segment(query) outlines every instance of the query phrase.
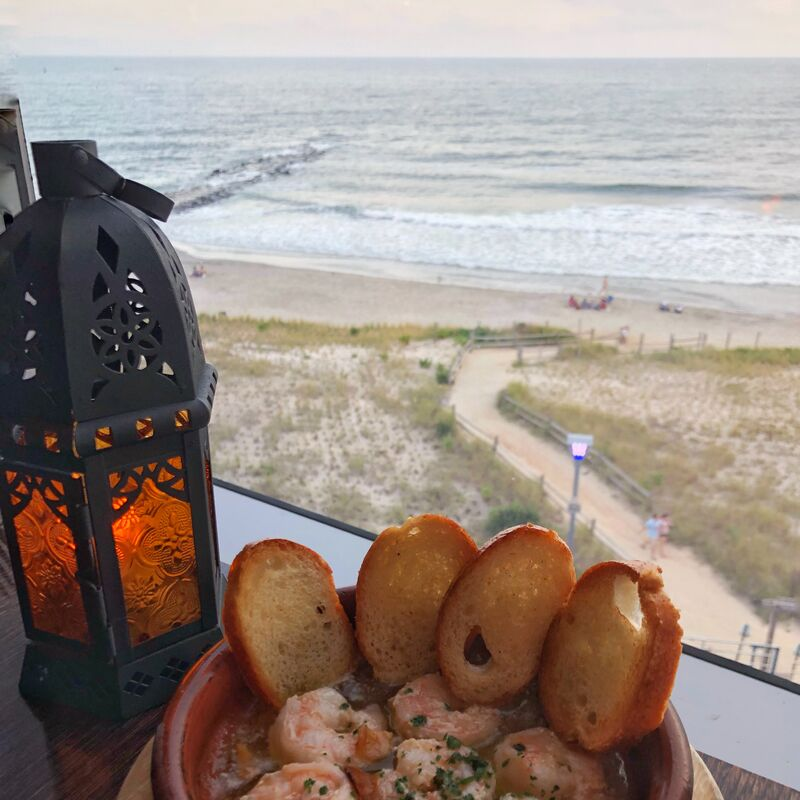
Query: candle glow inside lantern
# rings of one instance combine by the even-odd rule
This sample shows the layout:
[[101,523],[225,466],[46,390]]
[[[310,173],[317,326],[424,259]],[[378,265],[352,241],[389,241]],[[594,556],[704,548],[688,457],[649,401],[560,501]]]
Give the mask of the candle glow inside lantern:
[[122,178],[97,158],[94,142],[47,142],[32,145],[42,199],[22,212],[0,238],[0,505],[26,632],[29,639],[19,688],[27,696],[79,706],[104,716],[126,717],[167,700],[188,667],[219,637],[220,578],[207,429],[217,380],[216,371],[205,361],[189,287],[177,255],[151,216],[166,220],[173,203],[153,190]]

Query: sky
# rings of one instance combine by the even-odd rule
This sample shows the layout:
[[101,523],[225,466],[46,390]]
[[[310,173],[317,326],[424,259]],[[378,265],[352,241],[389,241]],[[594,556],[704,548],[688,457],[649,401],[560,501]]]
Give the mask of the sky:
[[800,0],[0,0],[0,48],[12,48],[21,55],[264,56],[668,57],[800,57]]

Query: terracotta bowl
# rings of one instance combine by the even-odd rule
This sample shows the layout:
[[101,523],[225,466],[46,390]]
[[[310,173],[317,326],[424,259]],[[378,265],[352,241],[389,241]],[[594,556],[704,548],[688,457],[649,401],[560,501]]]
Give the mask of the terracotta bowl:
[[[153,752],[152,777],[155,800],[210,800],[207,771],[201,768],[208,753],[210,741],[239,710],[252,701],[252,695],[241,677],[227,643],[223,641],[204,655],[185,676],[169,705],[156,735]],[[693,772],[690,748],[683,726],[674,708],[670,703],[662,725],[645,739],[626,756],[626,767],[632,789],[631,800],[691,800],[693,785]],[[338,590],[347,613],[353,618],[355,601],[353,587]]]

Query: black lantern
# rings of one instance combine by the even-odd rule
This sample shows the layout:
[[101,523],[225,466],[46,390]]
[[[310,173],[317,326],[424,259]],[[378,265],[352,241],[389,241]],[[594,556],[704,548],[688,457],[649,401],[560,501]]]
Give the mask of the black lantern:
[[166,700],[190,664],[219,637],[219,567],[207,429],[218,375],[205,361],[187,280],[175,251],[149,215],[165,221],[173,205],[165,196],[120,176],[96,157],[95,142],[34,142],[32,149],[42,198],[20,214],[0,238],[0,502],[28,643],[19,687],[24,695],[82,707],[104,716],[126,717]]

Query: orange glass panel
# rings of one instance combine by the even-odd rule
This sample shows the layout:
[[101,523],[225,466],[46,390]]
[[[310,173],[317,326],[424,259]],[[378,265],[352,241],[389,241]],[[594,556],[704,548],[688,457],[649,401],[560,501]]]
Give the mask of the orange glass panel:
[[113,436],[110,427],[104,426],[96,429],[95,434],[95,446],[96,450],[100,450],[109,448],[113,446]]
[[187,409],[183,409],[175,412],[175,429],[184,429],[189,427],[191,420],[190,411]]
[[136,420],[136,425],[137,437],[140,439],[152,438],[154,434],[154,430],[152,418],[142,418]]
[[[88,629],[79,585],[75,577],[77,569],[74,541],[69,526],[53,512],[38,489],[33,489],[25,508],[14,517],[14,527],[24,573],[33,625],[39,630],[83,642],[88,642]],[[51,481],[57,491],[63,495],[63,483]],[[11,484],[15,473],[6,472],[7,479]]]
[[[138,495],[125,512],[113,525],[113,533],[125,599],[131,644],[136,645],[201,618],[191,512],[188,501],[174,497],[159,489],[151,478],[147,477],[142,482]],[[122,473],[111,473],[110,486],[119,488]],[[182,469],[182,459],[174,458],[168,463]],[[114,508],[121,508],[126,499],[117,496]],[[147,465],[147,472],[154,473],[156,464]]]

